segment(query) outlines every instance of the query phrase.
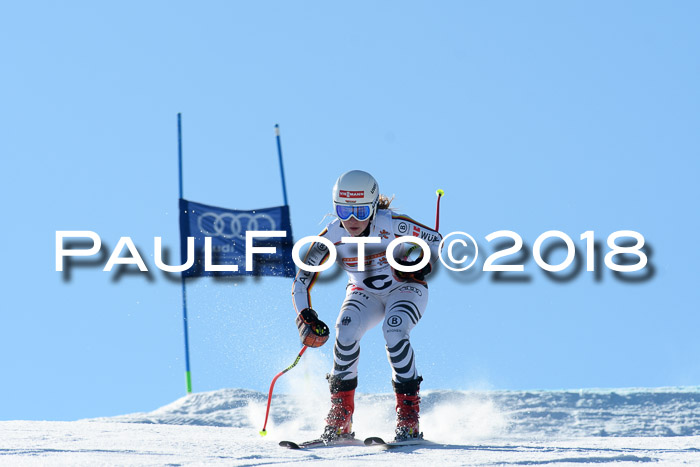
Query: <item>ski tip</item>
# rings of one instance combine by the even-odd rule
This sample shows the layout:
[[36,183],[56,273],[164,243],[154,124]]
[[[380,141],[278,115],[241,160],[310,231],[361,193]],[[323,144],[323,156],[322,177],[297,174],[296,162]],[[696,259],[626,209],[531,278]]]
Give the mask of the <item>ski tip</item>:
[[279,444],[279,446],[284,447],[291,449],[301,449],[299,445],[298,444],[291,441],[280,441]]
[[377,446],[384,447],[388,449],[401,447],[404,446],[431,445],[435,444],[434,442],[428,441],[422,438],[422,433],[420,437],[413,439],[407,439],[402,441],[398,441],[394,440],[386,441],[381,438],[377,437],[373,437],[367,438],[364,441],[365,446]]
[[369,437],[364,440],[364,445],[366,446],[385,445],[386,443],[382,438],[376,437]]

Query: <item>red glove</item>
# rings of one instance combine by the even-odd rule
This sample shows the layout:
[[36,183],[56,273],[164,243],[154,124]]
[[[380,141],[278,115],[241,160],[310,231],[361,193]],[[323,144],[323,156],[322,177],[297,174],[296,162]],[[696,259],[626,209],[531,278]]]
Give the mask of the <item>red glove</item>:
[[303,344],[309,347],[320,347],[327,341],[330,335],[328,326],[325,323],[318,319],[317,313],[311,308],[306,308],[299,313],[296,319],[296,323],[299,330],[300,338]]

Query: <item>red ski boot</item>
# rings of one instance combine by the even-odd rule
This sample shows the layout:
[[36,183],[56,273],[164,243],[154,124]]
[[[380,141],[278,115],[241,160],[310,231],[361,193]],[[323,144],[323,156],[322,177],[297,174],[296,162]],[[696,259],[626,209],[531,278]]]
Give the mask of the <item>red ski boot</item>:
[[419,428],[419,419],[420,403],[419,388],[422,378],[405,383],[394,383],[394,387],[396,392],[396,401],[397,423],[394,441],[403,441],[411,439],[421,439],[423,436]]
[[354,400],[355,388],[357,384],[357,379],[346,381],[337,381],[332,376],[329,380],[331,388],[331,401],[332,405],[326,419],[326,426],[321,437],[326,443],[333,441],[339,438],[354,438],[354,433],[352,433],[352,417],[354,410]]

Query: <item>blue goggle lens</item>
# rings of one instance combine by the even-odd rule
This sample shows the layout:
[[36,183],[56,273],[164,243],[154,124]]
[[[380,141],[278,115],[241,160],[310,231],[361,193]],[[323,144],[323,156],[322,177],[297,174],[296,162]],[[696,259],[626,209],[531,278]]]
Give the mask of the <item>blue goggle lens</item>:
[[354,206],[350,205],[336,205],[336,213],[339,218],[344,221],[349,219],[351,217],[355,217],[357,220],[362,221],[369,219],[371,215],[371,207],[367,205],[358,205]]

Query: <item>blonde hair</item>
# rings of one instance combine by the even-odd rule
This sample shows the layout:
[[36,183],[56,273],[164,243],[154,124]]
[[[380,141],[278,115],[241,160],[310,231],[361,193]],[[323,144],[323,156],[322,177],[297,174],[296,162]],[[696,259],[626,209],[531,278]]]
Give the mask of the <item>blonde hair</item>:
[[378,209],[389,209],[391,204],[394,199],[394,195],[390,198],[385,195],[381,194],[380,193],[378,200],[377,210]]

